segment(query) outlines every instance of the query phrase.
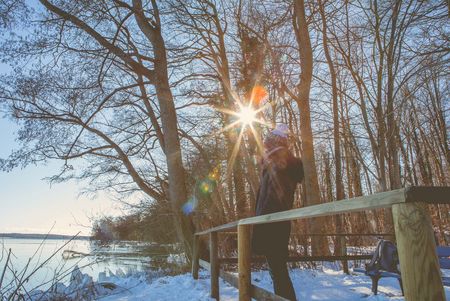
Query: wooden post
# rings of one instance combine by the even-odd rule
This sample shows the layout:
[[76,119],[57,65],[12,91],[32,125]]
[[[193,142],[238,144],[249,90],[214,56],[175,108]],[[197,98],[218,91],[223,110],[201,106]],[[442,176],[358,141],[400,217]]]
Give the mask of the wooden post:
[[251,225],[238,225],[238,261],[239,295],[239,301],[251,301],[251,245],[250,241],[251,237]]
[[193,249],[192,262],[192,273],[193,279],[197,280],[198,279],[199,265],[199,237],[198,235],[194,235]]
[[436,247],[430,218],[426,210],[426,205],[423,203],[405,203],[392,205],[392,211],[400,263],[400,267],[404,290],[405,300],[412,301],[440,301],[446,300],[441,277],[438,258],[436,252]]
[[[342,236],[337,238],[341,240],[341,255],[343,256],[347,256],[347,255],[346,236]],[[345,273],[349,275],[348,260],[346,259],[342,261],[343,267],[344,274]]]
[[217,232],[211,232],[210,235],[210,262],[211,270],[210,268],[211,280],[211,297],[217,299],[215,300],[219,300],[219,270],[218,247],[218,236]]

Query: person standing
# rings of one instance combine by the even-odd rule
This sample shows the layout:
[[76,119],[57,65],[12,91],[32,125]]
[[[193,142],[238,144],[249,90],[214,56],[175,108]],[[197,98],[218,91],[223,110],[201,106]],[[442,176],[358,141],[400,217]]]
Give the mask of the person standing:
[[[279,125],[267,135],[264,140],[264,146],[265,150],[261,163],[261,172],[260,184],[257,195],[255,213],[256,216],[292,209],[296,187],[303,179],[304,174],[302,161],[294,156],[289,149],[288,133],[288,129],[286,125]],[[252,249],[255,254],[264,255],[268,264],[271,277],[273,282],[275,294],[291,300],[296,300],[295,292],[289,274],[287,266],[289,237],[291,230],[291,225],[290,221],[254,225],[253,229],[252,244]]]

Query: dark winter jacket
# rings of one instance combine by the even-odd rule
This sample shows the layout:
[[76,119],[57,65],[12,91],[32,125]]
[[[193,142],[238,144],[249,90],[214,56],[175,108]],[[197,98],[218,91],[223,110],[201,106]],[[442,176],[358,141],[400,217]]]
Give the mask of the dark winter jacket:
[[[298,158],[296,158],[289,153],[287,161],[286,167],[281,169],[272,164],[265,166],[262,173],[261,181],[257,196],[255,212],[256,216],[292,209],[295,189],[298,183],[302,181],[304,173],[302,161]],[[288,256],[288,245],[291,227],[290,221],[256,225],[253,227],[252,248],[254,253],[262,255]]]

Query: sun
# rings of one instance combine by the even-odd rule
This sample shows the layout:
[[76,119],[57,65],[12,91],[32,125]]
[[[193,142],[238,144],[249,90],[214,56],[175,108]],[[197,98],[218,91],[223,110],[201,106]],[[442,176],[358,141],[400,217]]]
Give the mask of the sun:
[[[260,136],[260,132],[259,128],[262,126],[268,127],[272,126],[264,120],[263,111],[272,104],[268,100],[266,104],[262,105],[263,101],[268,99],[268,92],[261,86],[257,86],[252,90],[252,94],[248,96],[248,99],[243,103],[236,93],[231,93],[235,103],[228,108],[220,108],[216,107],[216,110],[229,116],[228,120],[232,121],[214,133],[215,135],[226,132],[233,129],[232,140],[234,144],[230,157],[228,161],[229,166],[233,166],[236,158],[238,156],[241,145],[247,137],[251,137],[252,141],[256,142],[258,151],[262,153],[264,148]],[[232,168],[227,168],[227,178],[230,176]],[[237,129],[238,135],[235,135],[236,131]]]
[[257,113],[258,112],[251,107],[249,106],[242,106],[239,112],[238,111],[236,115],[238,118],[240,123],[241,123],[245,126],[249,126],[253,124],[253,123],[257,121],[256,115]]

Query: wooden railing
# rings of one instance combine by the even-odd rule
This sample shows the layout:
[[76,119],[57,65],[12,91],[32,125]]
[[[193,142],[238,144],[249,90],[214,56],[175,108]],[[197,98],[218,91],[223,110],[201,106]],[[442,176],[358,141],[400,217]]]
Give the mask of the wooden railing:
[[[450,187],[409,187],[400,189],[346,200],[327,203],[260,216],[243,219],[196,233],[194,237],[192,272],[194,279],[198,279],[198,271],[200,266],[210,270],[211,278],[211,297],[219,299],[219,276],[239,289],[239,301],[248,301],[252,298],[259,300],[285,300],[285,299],[251,284],[251,225],[317,217],[382,208],[392,208],[392,212],[405,296],[405,300],[411,301],[438,300],[446,300],[442,282],[438,259],[436,255],[434,235],[430,219],[425,204],[450,204]],[[238,241],[238,277],[220,270],[220,260],[218,256],[218,232],[228,231],[237,227]],[[210,263],[199,259],[199,236],[209,234],[210,248]]]

